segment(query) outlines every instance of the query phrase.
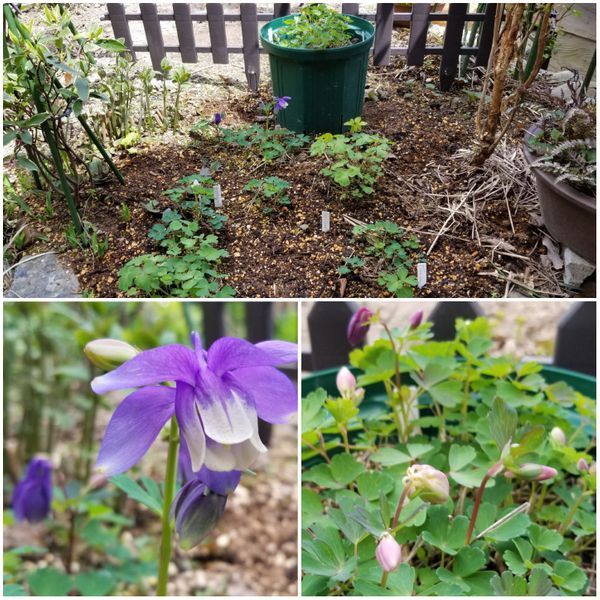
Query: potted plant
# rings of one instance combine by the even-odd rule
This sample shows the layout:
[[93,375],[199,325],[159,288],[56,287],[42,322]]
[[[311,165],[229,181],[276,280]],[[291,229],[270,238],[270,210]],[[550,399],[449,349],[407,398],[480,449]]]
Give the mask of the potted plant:
[[513,356],[492,356],[492,331],[486,318],[456,321],[456,339],[446,342],[431,341],[430,324],[423,323],[419,312],[403,327],[393,329],[372,313],[365,325],[379,321],[386,331],[382,338],[350,354],[351,367],[317,373],[302,380],[302,541],[303,595],[488,596],[585,594],[589,585],[585,567],[593,565],[594,557],[584,549],[595,540],[594,490],[595,378],[519,360]]
[[596,259],[596,152],[595,143],[596,133],[595,102],[579,94],[578,76],[569,81],[572,99],[559,110],[553,111],[527,130],[523,147],[524,155],[534,174],[543,218],[548,231],[560,242],[595,265]]
[[269,55],[274,95],[278,97],[291,97],[293,101],[286,110],[278,113],[278,121],[281,126],[299,133],[340,133],[344,131],[344,123],[362,114],[369,53],[374,38],[374,28],[372,24],[359,17],[340,14],[330,7],[322,4],[310,4],[303,7],[298,14],[278,18],[266,24],[261,30],[261,43]]

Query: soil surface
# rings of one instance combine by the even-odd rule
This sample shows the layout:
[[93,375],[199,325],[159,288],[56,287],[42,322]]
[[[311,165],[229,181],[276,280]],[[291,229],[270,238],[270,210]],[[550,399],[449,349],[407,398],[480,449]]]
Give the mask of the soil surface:
[[[303,150],[286,159],[264,164],[253,151],[232,146],[213,136],[192,140],[185,135],[148,139],[132,153],[118,157],[118,164],[126,182],[123,186],[113,181],[89,191],[82,201],[82,216],[108,238],[108,251],[100,259],[87,250],[67,248],[63,257],[77,273],[85,293],[97,297],[116,297],[124,295],[117,287],[119,269],[132,257],[159,249],[146,233],[160,218],[160,213],[171,205],[163,191],[176,186],[178,178],[195,173],[215,160],[222,164],[214,179],[221,185],[227,222],[220,234],[220,245],[230,253],[219,268],[240,297],[340,297],[342,289],[337,269],[353,251],[352,225],[345,221],[345,215],[361,221],[392,220],[416,235],[421,244],[414,258],[424,253],[446,220],[448,212],[421,196],[420,189],[437,189],[436,165],[444,165],[458,149],[469,147],[473,137],[473,107],[462,90],[444,94],[437,92],[425,72],[407,71],[395,62],[391,67],[372,68],[369,85],[377,99],[365,103],[364,118],[370,130],[384,135],[393,142],[393,155],[384,165],[384,172],[372,196],[358,200],[343,200],[326,178],[318,175],[323,163]],[[479,275],[490,268],[490,249],[472,238],[472,225],[466,221],[453,229],[451,235],[442,235],[427,260],[429,280],[423,289],[414,291],[417,297],[484,297],[504,295],[504,281]],[[512,213],[513,233],[504,202],[486,202],[478,215],[479,235],[501,239],[510,244],[515,254],[536,257],[547,252],[540,242],[540,230],[527,211],[515,207]],[[290,182],[292,204],[267,215],[250,203],[250,195],[241,190],[249,179],[275,175]],[[226,103],[205,101],[199,112],[205,115],[224,110],[228,127],[253,122],[261,94],[247,93]],[[385,297],[391,295],[377,283],[378,272],[350,274],[343,285],[346,297]],[[63,247],[68,215],[61,205],[41,229],[48,239],[30,250]],[[321,211],[331,212],[331,231],[321,232]],[[513,258],[495,256],[493,262],[510,270]],[[120,215],[121,205],[128,205],[132,218],[125,222]],[[153,200],[159,212],[149,212],[144,205]],[[444,190],[451,193],[462,190],[458,180],[455,189]],[[40,199],[37,212],[42,215],[43,207]]]

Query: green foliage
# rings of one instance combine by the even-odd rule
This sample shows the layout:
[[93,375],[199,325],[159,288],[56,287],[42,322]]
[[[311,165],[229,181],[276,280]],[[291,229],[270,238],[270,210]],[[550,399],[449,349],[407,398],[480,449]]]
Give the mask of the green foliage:
[[290,184],[286,181],[278,177],[272,176],[261,179],[252,179],[244,186],[243,191],[253,192],[252,202],[261,206],[264,213],[271,213],[274,209],[272,204],[276,203],[280,205],[287,206],[291,204],[291,200],[287,194]]
[[338,268],[338,273],[342,276],[346,276],[352,273],[373,272],[378,274],[378,283],[396,297],[411,297],[413,288],[417,285],[417,278],[409,273],[414,263],[410,254],[420,247],[418,240],[413,236],[407,236],[404,230],[392,221],[378,221],[372,224],[358,225],[353,228],[354,248],[354,255],[344,258],[344,264]]
[[325,4],[307,4],[300,9],[299,13],[284,21],[285,25],[276,31],[274,35],[274,42],[281,46],[291,48],[321,49],[342,47],[353,43],[353,36],[349,26],[350,18],[337,12],[331,7]]
[[[585,549],[595,545],[594,476],[577,472],[577,458],[592,459],[587,453],[594,443],[594,403],[563,382],[548,383],[541,374],[541,366],[532,362],[523,363],[513,356],[490,356],[493,333],[485,317],[471,321],[457,320],[455,339],[443,342],[430,341],[430,324],[422,324],[413,330],[408,323],[370,345],[353,351],[350,356],[358,386],[366,387],[366,398],[358,405],[343,405],[332,382],[325,381],[328,390],[317,388],[302,400],[303,589],[322,595],[394,595],[455,596],[585,594],[588,584],[585,569],[591,567]],[[415,498],[402,505],[397,523],[391,522],[405,485],[403,479],[411,463],[429,464],[449,476],[449,500],[434,506]],[[496,474],[482,491],[483,497],[468,545],[467,534],[474,511],[474,496],[488,470],[502,460],[509,469],[531,462],[551,466],[559,471],[555,478],[540,483]],[[411,558],[382,580],[382,570],[375,559],[375,548],[381,534],[388,529]],[[559,425],[569,441],[564,447],[550,442],[549,431]],[[404,405],[412,398],[419,411],[406,416]]]
[[347,135],[326,133],[318,137],[311,146],[310,155],[324,158],[329,164],[319,172],[332,179],[342,190],[342,197],[360,198],[374,193],[376,183],[383,173],[382,164],[389,156],[391,151],[389,140],[381,136],[361,132],[364,122],[358,123],[355,119],[346,123],[351,127],[351,133]]
[[236,293],[231,287],[221,285],[220,281],[224,276],[217,271],[221,260],[229,255],[226,251],[218,247],[218,237],[211,232],[221,230],[227,218],[213,208],[213,179],[202,172],[181,178],[178,187],[167,190],[165,194],[181,211],[169,208],[164,211],[160,222],[153,225],[148,234],[164,250],[164,254],[146,254],[131,259],[119,271],[118,288],[131,296],[143,295],[185,297],[230,297]]
[[287,155],[300,148],[304,147],[308,142],[310,138],[304,135],[298,134],[283,128],[268,129],[257,124],[255,125],[235,129],[229,128],[221,128],[223,140],[227,143],[236,145],[243,148],[252,149],[260,153],[263,161],[269,162]]

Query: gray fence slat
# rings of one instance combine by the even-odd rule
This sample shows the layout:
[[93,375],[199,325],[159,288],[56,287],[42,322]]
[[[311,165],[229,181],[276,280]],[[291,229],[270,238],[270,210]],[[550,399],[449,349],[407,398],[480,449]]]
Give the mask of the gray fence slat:
[[189,3],[173,3],[173,15],[176,27],[179,43],[179,49],[183,63],[196,63],[197,59],[196,46],[190,7]]
[[256,4],[242,3],[240,6],[240,11],[245,71],[249,88],[253,91],[257,91],[260,77],[260,57],[259,50],[258,29],[257,8]]
[[273,8],[274,6],[273,13],[273,18],[277,18],[285,16],[290,14],[290,9],[291,5],[288,3],[274,3]]
[[307,317],[308,326],[311,345],[311,356],[310,367],[316,371],[348,364],[348,355],[352,349],[347,340],[347,327],[352,316],[360,306],[354,302],[315,302]]
[[499,5],[495,4],[488,4],[486,7],[484,19],[479,39],[479,48],[476,57],[475,66],[487,66],[493,41],[493,34],[496,11]]
[[357,3],[343,3],[341,8],[341,12],[344,14],[358,16],[359,12],[359,4]]
[[164,43],[162,33],[160,22],[158,19],[157,6],[153,3],[140,3],[140,11],[148,45],[152,63],[154,70],[161,72],[160,64],[165,55]]
[[442,301],[437,303],[427,320],[433,322],[432,331],[435,340],[440,341],[445,341],[454,339],[455,335],[455,322],[457,318],[469,319],[473,319],[484,314],[480,306],[477,302],[465,301],[454,302]]
[[133,49],[133,42],[125,9],[125,5],[121,3],[108,3],[107,5],[109,18],[112,26],[114,37],[118,39],[123,37],[125,45],[129,48],[132,59],[136,61],[136,55]]
[[412,66],[421,66],[424,60],[426,49],[427,35],[429,24],[429,16],[431,8],[431,4],[419,4],[415,3],[412,8],[410,30],[407,54],[407,65]]
[[553,364],[560,367],[592,375],[596,375],[596,303],[592,301],[578,302],[563,316],[558,324]]
[[375,65],[388,65],[390,61],[391,40],[392,36],[394,19],[394,3],[378,3],[375,21],[375,35],[373,55]]
[[224,16],[223,5],[219,3],[207,3],[206,6],[212,57],[215,64],[228,64],[229,60]]
[[453,83],[458,67],[458,62],[462,44],[462,38],[466,16],[468,8],[468,4],[464,3],[452,3],[449,5],[448,18],[444,40],[444,50],[440,67],[440,79],[439,86],[441,91],[448,91]]

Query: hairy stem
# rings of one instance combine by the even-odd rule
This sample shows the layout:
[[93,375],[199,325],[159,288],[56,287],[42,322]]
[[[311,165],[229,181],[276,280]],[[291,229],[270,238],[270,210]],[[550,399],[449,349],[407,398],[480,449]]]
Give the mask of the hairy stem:
[[168,570],[171,556],[172,540],[172,529],[170,519],[170,509],[174,497],[176,477],[177,459],[177,453],[179,441],[178,432],[178,426],[175,416],[172,416],[170,424],[170,428],[164,494],[162,520],[162,532],[159,564],[157,596],[167,596]]

